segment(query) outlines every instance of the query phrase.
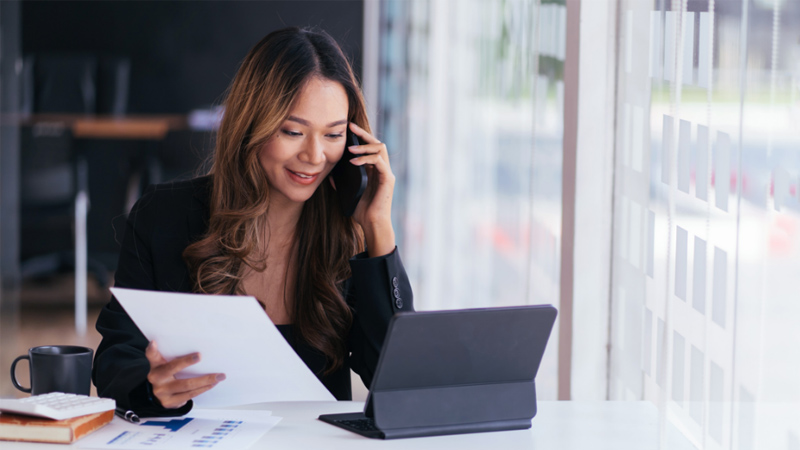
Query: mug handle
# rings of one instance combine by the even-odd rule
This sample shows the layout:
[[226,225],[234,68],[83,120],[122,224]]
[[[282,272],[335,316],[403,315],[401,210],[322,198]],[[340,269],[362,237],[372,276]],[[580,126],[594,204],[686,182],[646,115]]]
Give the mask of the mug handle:
[[11,366],[11,378],[12,382],[15,387],[23,392],[27,393],[31,393],[32,388],[25,388],[19,384],[16,378],[16,374],[15,370],[18,362],[23,359],[27,359],[29,363],[30,368],[30,359],[28,355],[23,355],[16,358],[13,362]]

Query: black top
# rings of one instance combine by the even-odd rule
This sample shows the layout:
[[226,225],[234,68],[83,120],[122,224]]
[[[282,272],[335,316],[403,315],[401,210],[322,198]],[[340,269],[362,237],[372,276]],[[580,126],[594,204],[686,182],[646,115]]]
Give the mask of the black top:
[[[209,206],[211,177],[202,177],[187,181],[148,187],[128,216],[115,281],[117,287],[162,291],[191,292],[192,285],[186,265],[182,258],[183,249],[206,234],[210,213]],[[396,248],[391,254],[370,259],[365,252],[350,259],[352,275],[344,284],[343,295],[353,311],[353,322],[347,341],[349,354],[341,368],[328,375],[323,375],[326,363],[324,355],[294,335],[292,325],[279,325],[278,329],[295,351],[338,400],[351,400],[350,368],[360,375],[366,385],[370,386],[391,315],[398,311],[413,311],[413,294],[398,251]],[[114,398],[119,406],[136,411],[145,416],[182,415],[191,410],[192,402],[179,409],[165,410],[151,394],[152,388],[146,378],[150,369],[144,352],[149,343],[113,296],[99,315],[96,327],[103,338],[96,352],[93,370],[93,380],[100,396]]]

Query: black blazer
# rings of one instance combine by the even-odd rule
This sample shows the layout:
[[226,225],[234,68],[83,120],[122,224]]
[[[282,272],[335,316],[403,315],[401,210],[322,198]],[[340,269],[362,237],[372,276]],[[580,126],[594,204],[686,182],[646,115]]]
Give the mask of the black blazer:
[[[187,246],[204,235],[208,227],[211,177],[202,177],[187,181],[148,187],[128,216],[115,281],[116,287],[164,291],[191,292],[192,285],[182,253]],[[396,312],[413,311],[413,294],[398,252],[396,248],[391,254],[370,259],[365,252],[350,259],[352,276],[345,284],[343,293],[354,314],[354,320],[347,340],[349,355],[340,369],[329,375],[322,375],[325,366],[324,356],[293,335],[292,325],[278,327],[291,346],[338,400],[351,400],[349,368],[360,375],[367,387],[371,383],[390,318]],[[149,343],[113,297],[100,313],[96,326],[103,338],[97,350],[92,374],[99,396],[114,398],[120,406],[152,416],[186,414],[192,407],[191,402],[176,410],[165,410],[152,395],[152,388],[146,378],[150,368],[144,352]]]

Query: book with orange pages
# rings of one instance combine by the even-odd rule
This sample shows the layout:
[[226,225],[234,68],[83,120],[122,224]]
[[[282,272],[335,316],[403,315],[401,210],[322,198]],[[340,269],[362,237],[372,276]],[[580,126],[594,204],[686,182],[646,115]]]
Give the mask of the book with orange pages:
[[0,440],[21,441],[53,443],[71,443],[111,422],[114,416],[114,410],[81,416],[63,420],[56,420],[4,413],[0,414]]

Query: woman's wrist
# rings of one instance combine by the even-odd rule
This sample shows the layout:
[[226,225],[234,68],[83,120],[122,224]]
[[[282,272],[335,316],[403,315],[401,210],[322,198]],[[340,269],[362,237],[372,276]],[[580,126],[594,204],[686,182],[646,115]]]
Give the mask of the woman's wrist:
[[377,222],[363,228],[365,238],[369,257],[378,257],[386,255],[394,251],[396,245],[395,240],[395,234],[391,222]]

